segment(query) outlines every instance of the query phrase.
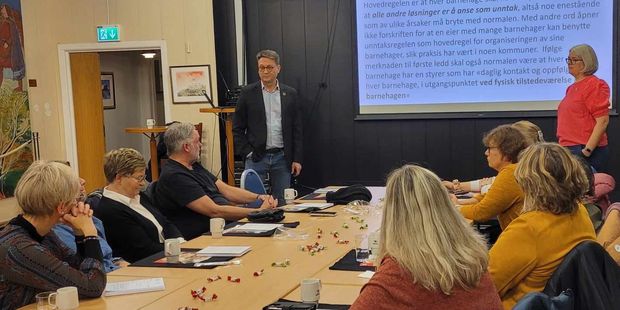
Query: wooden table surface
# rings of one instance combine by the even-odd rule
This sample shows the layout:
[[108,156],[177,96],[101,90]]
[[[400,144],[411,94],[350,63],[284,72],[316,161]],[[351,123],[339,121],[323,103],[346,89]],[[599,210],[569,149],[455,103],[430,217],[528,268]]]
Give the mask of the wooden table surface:
[[[370,233],[370,229],[360,229],[361,224],[352,219],[352,215],[343,210],[343,206],[337,206],[328,210],[337,212],[337,217],[312,217],[306,213],[287,213],[284,222],[301,221],[295,232],[306,232],[309,236],[307,240],[280,240],[270,237],[225,237],[217,239],[207,236],[202,236],[182,244],[182,248],[201,248],[211,245],[252,245],[252,250],[241,257],[241,265],[221,266],[214,269],[195,269],[152,267],[125,267],[108,274],[108,281],[119,281],[138,278],[153,277],[163,277],[166,285],[166,291],[100,298],[80,301],[80,309],[175,309],[186,306],[202,309],[259,309],[281,298],[299,299],[299,282],[305,278],[321,278],[323,283],[320,301],[324,303],[351,304],[357,296],[361,287],[367,280],[356,277],[360,272],[332,271],[328,268],[353,248],[355,234]],[[192,298],[190,290],[202,288],[207,287],[207,294],[218,294],[218,300],[211,302],[205,302]],[[328,248],[314,255],[299,248],[316,242]],[[371,229],[376,229],[381,217],[377,214],[367,214],[362,216]],[[272,267],[271,263],[290,259],[290,267]],[[227,276],[240,277],[241,283],[235,283],[227,281]],[[206,278],[221,275],[222,280],[209,283]],[[349,244],[336,244],[337,239],[350,240]],[[253,272],[263,270],[262,276],[254,277]],[[336,239],[330,234],[336,230],[340,236]],[[319,239],[317,233],[320,228],[323,232]],[[342,227],[346,223],[349,228]]]

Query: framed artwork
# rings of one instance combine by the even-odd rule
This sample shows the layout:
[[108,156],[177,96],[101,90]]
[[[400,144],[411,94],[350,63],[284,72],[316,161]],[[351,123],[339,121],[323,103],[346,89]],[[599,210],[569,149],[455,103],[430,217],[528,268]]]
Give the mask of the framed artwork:
[[113,73],[109,72],[101,72],[101,87],[103,102],[103,109],[115,109],[116,106],[115,101],[115,90],[114,77]]
[[170,72],[172,88],[173,103],[213,103],[212,98],[211,82],[210,65],[196,65],[192,66],[170,66]]

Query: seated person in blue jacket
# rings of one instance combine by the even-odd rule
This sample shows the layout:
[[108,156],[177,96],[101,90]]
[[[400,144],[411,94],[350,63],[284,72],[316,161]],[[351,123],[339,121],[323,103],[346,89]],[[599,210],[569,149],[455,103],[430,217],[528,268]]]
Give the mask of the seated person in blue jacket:
[[[127,266],[127,262],[119,258],[113,258],[113,252],[105,237],[105,230],[101,221],[101,220],[93,216],[92,219],[97,231],[101,249],[103,256],[103,260],[106,273],[113,271],[121,267]],[[74,238],[73,230],[69,225],[62,223],[58,223],[52,227],[52,229],[62,242],[75,253],[77,250]],[[83,178],[79,178],[80,182],[80,200],[85,202],[86,194],[85,186],[86,182]],[[63,163],[69,166],[69,162],[59,161],[58,162]]]
[[[106,276],[97,232],[92,220],[92,212],[88,205],[78,202],[80,190],[79,178],[69,167],[61,163],[46,161],[36,161],[26,171],[17,184],[15,195],[17,202],[23,213],[11,220],[0,232],[0,309],[14,309],[35,302],[35,294],[46,291],[54,291],[61,287],[76,286],[80,297],[99,297],[104,290],[106,283]],[[51,228],[61,220],[73,229],[77,252],[73,252],[61,242]]]
[[209,231],[209,218],[223,218],[227,220],[238,220],[244,218],[255,209],[241,207],[258,199],[262,200],[259,210],[277,207],[277,200],[269,195],[261,195],[229,185],[217,178],[198,163],[201,146],[200,137],[193,124],[187,123],[178,123],[169,126],[164,135],[164,140],[170,158],[162,168],[162,172],[156,186],[156,199],[160,209],[181,231],[184,237],[188,240]]
[[129,148],[121,148],[107,153],[104,158],[104,173],[108,183],[103,192],[103,196],[95,212],[96,216],[102,220],[107,234],[108,241],[112,248],[115,255],[121,257],[129,262],[134,262],[151,255],[164,250],[164,239],[177,238],[182,236],[177,227],[161,214],[147,195],[141,191],[145,181],[145,174],[146,162],[142,155],[136,150]]

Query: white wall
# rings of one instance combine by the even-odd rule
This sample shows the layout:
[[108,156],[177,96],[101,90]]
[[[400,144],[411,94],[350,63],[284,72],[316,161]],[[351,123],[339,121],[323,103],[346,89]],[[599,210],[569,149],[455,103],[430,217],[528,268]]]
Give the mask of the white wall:
[[[40,132],[40,150],[42,159],[62,159],[66,157],[65,125],[63,118],[63,111],[68,108],[62,105],[58,51],[58,44],[96,43],[96,26],[109,23],[121,25],[121,41],[136,41],[165,40],[167,50],[167,61],[170,66],[211,64],[213,90],[213,96],[217,101],[216,72],[212,1],[208,0],[21,0],[22,8],[27,79],[36,79],[38,86],[29,88],[29,99],[31,106],[32,130]],[[209,104],[172,104],[170,110],[172,119],[194,123],[202,122],[206,131],[215,128],[216,119],[213,115],[198,113],[200,108],[209,107]],[[203,144],[216,151],[208,153],[210,157],[203,156],[202,163],[208,169],[216,173],[220,170],[219,133],[203,132]],[[164,81],[169,88],[170,80]],[[165,98],[167,102],[172,102],[171,98]]]
[[150,63],[136,52],[105,52],[100,54],[100,67],[102,72],[111,72],[114,76],[114,89],[116,108],[104,110],[104,116],[106,151],[108,151],[122,147],[129,147],[138,150],[148,159],[150,155],[149,150],[148,139],[142,135],[125,133],[125,128],[144,126],[145,119],[150,117],[151,106],[151,89],[150,85],[152,78],[145,69]]

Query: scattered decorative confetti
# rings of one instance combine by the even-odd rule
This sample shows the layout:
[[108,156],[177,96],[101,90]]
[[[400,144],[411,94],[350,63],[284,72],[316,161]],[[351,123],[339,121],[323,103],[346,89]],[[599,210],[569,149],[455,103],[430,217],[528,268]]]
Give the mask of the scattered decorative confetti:
[[323,232],[321,228],[317,228],[317,234],[323,234]]
[[234,277],[228,276],[227,279],[229,282],[240,283],[240,281],[241,281],[239,277]]
[[286,267],[290,266],[290,259],[286,258],[284,262],[273,262],[271,266],[274,267]]
[[346,223],[343,223],[342,226],[343,228],[348,229],[349,227],[350,226]]
[[[206,297],[205,295],[206,291],[206,287],[202,287],[201,289],[193,290],[191,290],[191,294],[194,299],[198,298],[199,299],[204,302],[208,301],[212,301],[216,300],[218,296],[215,294],[210,295],[212,296]],[[181,309],[196,309],[194,308],[190,308],[187,307],[183,308],[178,308]]]
[[355,220],[354,221],[361,224],[362,223],[364,223],[364,219],[363,219],[360,217],[356,216],[352,216],[351,219],[351,220]]
[[315,244],[309,244],[305,246],[300,246],[300,250],[304,252],[308,251],[310,255],[313,256],[317,253],[323,250],[328,249],[323,245],[322,245],[317,242],[313,243]]
[[259,270],[261,271],[255,271],[253,274],[254,278],[255,277],[261,276],[264,272],[264,269]]
[[340,244],[349,244],[349,240],[344,240],[340,239],[335,243]]
[[364,224],[362,225],[361,225],[359,229],[362,230],[364,230],[368,228],[368,224]]
[[209,283],[222,279],[221,276],[217,275],[217,276],[208,277],[207,280]]
[[335,231],[332,231],[330,234],[335,238],[337,239],[339,236],[339,232]]
[[200,309],[196,308],[186,306],[184,307],[180,307],[176,310],[198,310]]

